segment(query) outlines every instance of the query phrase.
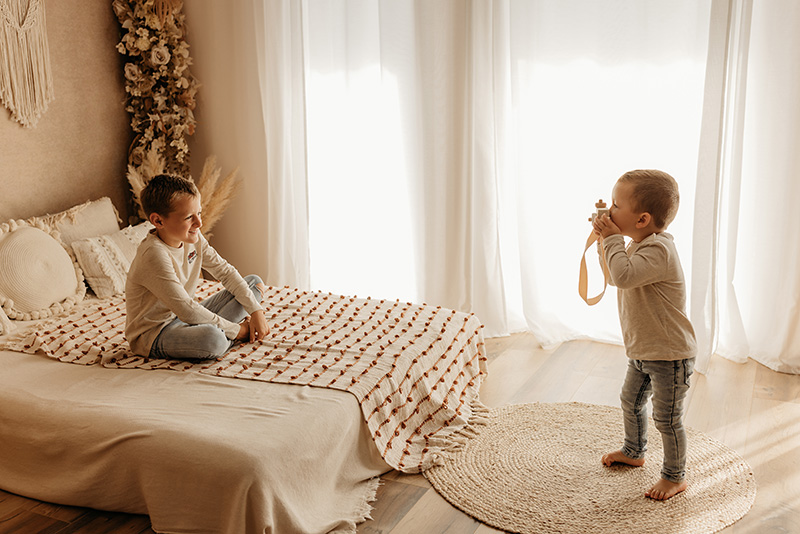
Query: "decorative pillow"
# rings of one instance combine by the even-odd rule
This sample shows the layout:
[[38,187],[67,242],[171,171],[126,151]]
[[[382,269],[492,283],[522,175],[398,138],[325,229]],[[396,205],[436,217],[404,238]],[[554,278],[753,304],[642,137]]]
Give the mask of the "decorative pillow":
[[0,306],[7,317],[14,320],[38,320],[62,313],[83,300],[86,289],[81,269],[75,261],[55,238],[54,232],[41,223],[35,224],[20,220],[13,220],[0,226]]
[[27,220],[34,226],[38,226],[40,222],[47,227],[59,232],[60,240],[68,250],[73,241],[80,239],[115,233],[119,230],[119,216],[111,201],[108,197],[103,197],[97,200],[84,203],[55,214],[32,218]]
[[153,225],[147,221],[135,226],[130,226],[113,234],[103,235],[73,241],[71,245],[88,284],[96,295],[101,298],[105,298],[124,292],[127,274],[138,247]]

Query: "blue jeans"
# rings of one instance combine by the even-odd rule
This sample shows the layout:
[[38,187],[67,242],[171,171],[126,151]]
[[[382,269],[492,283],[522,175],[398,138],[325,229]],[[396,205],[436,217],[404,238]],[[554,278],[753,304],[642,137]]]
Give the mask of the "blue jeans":
[[[185,323],[176,317],[167,325],[163,328],[154,341],[150,353],[150,358],[195,359],[216,359],[224,355],[233,346],[233,340],[228,339],[224,331],[215,325],[209,324],[200,324],[192,325]],[[239,323],[248,315],[244,308],[227,289],[223,290],[204,300],[201,305],[220,316],[232,322]],[[260,303],[262,296],[260,291],[256,286],[263,281],[256,275],[249,275],[244,278],[256,298]]]
[[629,360],[628,369],[620,397],[623,412],[625,437],[621,451],[630,458],[637,459],[643,458],[647,449],[647,429],[648,425],[647,404],[651,396],[653,401],[653,420],[662,437],[664,456],[661,477],[676,484],[684,480],[687,448],[687,439],[683,421],[685,398],[689,388],[689,378],[693,371],[695,358],[673,361],[659,361]]

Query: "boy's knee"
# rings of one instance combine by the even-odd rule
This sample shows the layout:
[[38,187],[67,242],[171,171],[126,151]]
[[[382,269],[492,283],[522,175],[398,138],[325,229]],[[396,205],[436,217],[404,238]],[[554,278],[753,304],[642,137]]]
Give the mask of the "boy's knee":
[[244,277],[244,279],[248,285],[255,298],[259,301],[263,300],[264,294],[263,290],[264,286],[262,279],[259,276],[254,274],[251,274]]
[[228,339],[223,331],[214,325],[197,325],[198,330],[198,336],[197,359],[216,359],[222,357],[229,349],[232,342]]
[[263,284],[262,280],[258,275],[254,274],[250,274],[246,276],[245,275],[244,280],[247,282],[248,286],[252,288],[259,284]]
[[654,425],[660,433],[672,433],[682,431],[684,427],[682,417],[675,414],[660,414],[654,411],[653,416]]

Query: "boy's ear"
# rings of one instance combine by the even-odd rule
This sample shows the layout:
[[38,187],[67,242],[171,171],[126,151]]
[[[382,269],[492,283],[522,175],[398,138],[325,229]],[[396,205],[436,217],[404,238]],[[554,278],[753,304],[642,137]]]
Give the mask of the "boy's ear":
[[637,220],[636,225],[637,228],[644,228],[648,226],[652,220],[652,215],[647,212],[643,212]]
[[157,213],[154,212],[150,214],[148,218],[151,223],[157,228],[162,226],[163,224],[163,218]]

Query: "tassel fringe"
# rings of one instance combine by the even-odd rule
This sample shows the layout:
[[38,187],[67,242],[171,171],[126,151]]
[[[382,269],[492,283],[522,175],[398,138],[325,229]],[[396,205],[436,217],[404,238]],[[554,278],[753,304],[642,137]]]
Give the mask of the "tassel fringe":
[[45,23],[45,10],[43,0],[0,0],[0,103],[10,110],[13,119],[26,127],[34,127],[43,113],[47,110],[49,102],[54,99],[54,91]]
[[445,436],[431,440],[429,447],[439,449],[429,455],[423,462],[421,469],[423,472],[435,466],[443,465],[447,457],[459,451],[468,444],[470,440],[478,436],[482,430],[489,422],[490,409],[481,403],[477,395],[471,400],[471,413],[467,424],[455,431]]

